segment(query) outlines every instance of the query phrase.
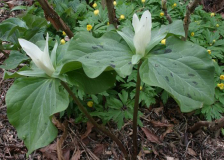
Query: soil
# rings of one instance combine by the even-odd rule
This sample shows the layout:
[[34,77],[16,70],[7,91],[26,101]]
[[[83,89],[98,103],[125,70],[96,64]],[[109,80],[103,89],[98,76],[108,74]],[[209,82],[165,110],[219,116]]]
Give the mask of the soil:
[[[200,129],[193,134],[186,131],[188,129],[201,119],[193,113],[184,114],[180,112],[178,105],[171,99],[164,106],[159,99],[158,99],[156,104],[148,108],[140,108],[142,113],[145,113],[141,118],[144,127],[138,127],[138,137],[139,149],[138,160],[147,160],[151,159],[160,160],[177,160],[181,159],[192,160],[224,160],[224,140],[219,131],[213,132],[205,127]],[[5,97],[7,91],[13,83],[13,79],[3,80],[4,71],[0,68],[0,160],[23,160],[27,159],[32,160],[58,160],[58,155],[62,155],[64,160],[72,159],[73,160],[83,159],[98,160],[96,159],[105,160],[120,160],[123,158],[121,152],[115,143],[97,130],[89,123],[85,124],[83,123],[75,124],[73,118],[63,119],[54,122],[59,129],[59,133],[57,139],[49,145],[32,153],[32,154],[26,157],[27,149],[22,141],[18,138],[16,130],[9,122],[7,118],[7,107],[5,104]],[[122,142],[130,154],[133,152],[131,148],[132,144],[132,121],[127,121],[121,130],[117,130],[115,123],[110,122],[107,126]],[[17,14],[6,11],[5,10],[4,16],[0,16],[1,17],[0,21]],[[62,152],[58,154],[57,149],[60,139],[65,143],[61,143],[62,147]],[[0,65],[5,61],[5,56],[0,52]]]

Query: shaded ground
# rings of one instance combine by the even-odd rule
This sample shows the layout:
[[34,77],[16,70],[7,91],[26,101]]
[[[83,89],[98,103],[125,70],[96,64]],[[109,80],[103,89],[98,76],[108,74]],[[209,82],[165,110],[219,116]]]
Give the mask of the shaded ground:
[[[199,159],[216,160],[220,160],[224,159],[224,140],[219,131],[214,133],[205,128],[203,128],[193,135],[191,133],[187,133],[187,128],[191,127],[195,122],[200,121],[198,117],[192,114],[182,114],[176,104],[173,100],[169,100],[168,105],[163,106],[158,99],[157,104],[148,109],[146,108],[141,108],[141,110],[144,115],[141,119],[145,127],[139,129],[138,133],[139,151],[138,159],[141,160],[156,159],[160,160],[161,159],[174,160],[181,159],[194,160]],[[118,159],[122,159],[121,153],[116,144],[93,128],[90,123],[84,124],[74,124],[74,119],[71,118],[62,120],[66,126],[67,134],[59,130],[58,140],[62,139],[66,141],[62,144],[63,152],[62,154],[65,160],[73,159],[71,160],[84,159],[99,160]],[[0,69],[0,160],[21,160],[28,159],[32,160],[36,159],[40,160],[47,159],[57,160],[57,140],[48,146],[36,151],[26,158],[26,154],[27,150],[22,141],[18,139],[17,133],[8,121],[6,113],[5,96],[8,89],[14,81],[12,80],[3,80],[3,70]],[[121,140],[130,153],[132,152],[130,148],[132,145],[132,122],[128,121],[120,131],[116,129],[116,125],[110,122],[107,127]],[[6,18],[15,15],[6,10],[0,17],[0,22]],[[0,63],[1,65],[5,58],[0,52]],[[61,129],[60,125],[64,126],[60,122],[56,122],[57,126]],[[63,139],[65,135],[66,139]]]

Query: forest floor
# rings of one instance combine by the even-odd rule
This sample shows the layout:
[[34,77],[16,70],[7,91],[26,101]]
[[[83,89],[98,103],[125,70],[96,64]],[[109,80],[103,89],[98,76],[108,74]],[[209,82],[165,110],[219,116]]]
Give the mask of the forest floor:
[[[145,114],[141,117],[144,127],[138,129],[138,137],[139,149],[138,160],[161,159],[168,160],[177,160],[181,159],[192,160],[224,160],[224,139],[220,132],[220,131],[213,132],[208,129],[209,128],[203,127],[193,134],[186,130],[201,119],[193,113],[184,114],[180,112],[178,105],[171,99],[165,105],[158,99],[156,104],[148,108],[141,108],[141,112]],[[121,160],[123,157],[117,145],[104,135],[100,133],[89,123],[85,124],[81,123],[76,125],[74,122],[74,117],[60,120],[59,124],[67,124],[66,131],[62,132],[60,129],[57,139],[49,145],[32,153],[32,154],[26,157],[27,149],[22,141],[18,137],[16,130],[9,122],[7,118],[7,107],[5,103],[5,99],[6,93],[12,84],[14,80],[3,80],[4,71],[0,68],[0,160],[23,160],[27,159],[32,160],[43,160],[47,159],[52,160],[57,160],[57,141],[61,138],[64,140],[63,147],[63,153],[61,153],[65,160],[73,159],[74,160],[82,159],[91,160]],[[117,130],[116,125],[111,122],[107,126],[122,142],[130,154],[132,153],[131,147],[132,141],[132,121],[127,121],[121,130]],[[0,13],[0,22],[9,17],[16,15],[16,13],[12,12]],[[3,64],[6,57],[0,52],[0,64]],[[64,139],[61,137],[67,137]]]

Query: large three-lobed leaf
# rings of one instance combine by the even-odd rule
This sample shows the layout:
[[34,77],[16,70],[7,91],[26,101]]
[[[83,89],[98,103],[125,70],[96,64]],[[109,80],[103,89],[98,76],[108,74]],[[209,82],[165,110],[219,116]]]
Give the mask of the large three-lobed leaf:
[[28,154],[37,149],[47,145],[55,139],[57,135],[57,129],[51,121],[51,116],[55,113],[60,112],[66,109],[68,105],[69,101],[68,94],[59,86],[60,82],[54,79],[35,78],[29,77],[31,78],[21,78],[16,80],[7,93],[6,97],[7,111],[7,115],[10,122],[17,130],[19,138],[23,140],[25,144],[28,149]]

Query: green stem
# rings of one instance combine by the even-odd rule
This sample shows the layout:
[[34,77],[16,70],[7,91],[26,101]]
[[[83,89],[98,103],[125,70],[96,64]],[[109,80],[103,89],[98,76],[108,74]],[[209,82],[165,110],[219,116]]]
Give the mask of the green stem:
[[128,155],[126,150],[122,143],[121,142],[115,135],[110,132],[103,126],[98,124],[88,112],[86,109],[81,103],[65,82],[61,81],[62,86],[66,89],[69,94],[73,99],[82,113],[86,114],[85,115],[94,126],[95,127],[109,137],[114,141],[116,142],[116,143],[119,147],[123,153],[126,159],[128,159]]
[[138,146],[137,145],[137,123],[138,113],[139,103],[140,87],[140,83],[141,81],[139,73],[139,69],[141,65],[142,62],[140,61],[138,65],[137,80],[136,86],[135,101],[134,107],[133,120],[133,155],[132,159],[135,160],[137,159]]

